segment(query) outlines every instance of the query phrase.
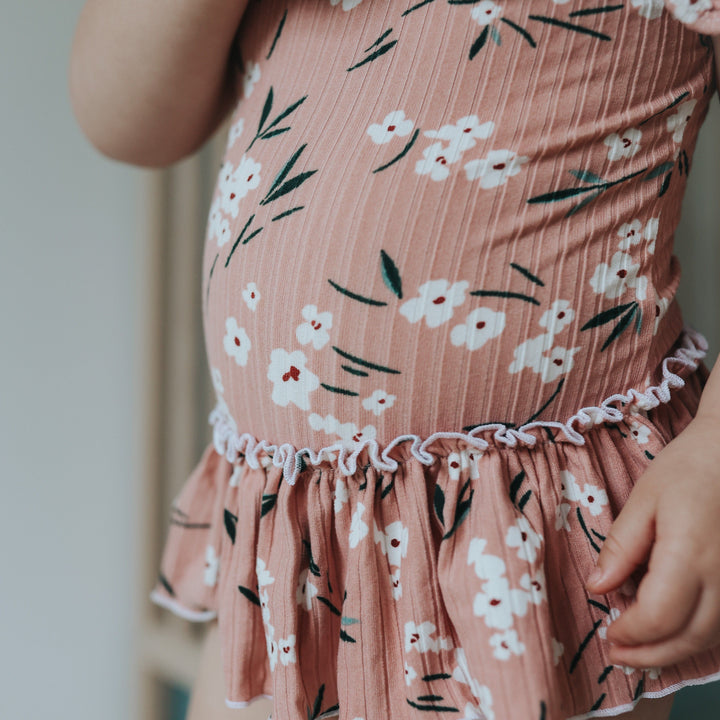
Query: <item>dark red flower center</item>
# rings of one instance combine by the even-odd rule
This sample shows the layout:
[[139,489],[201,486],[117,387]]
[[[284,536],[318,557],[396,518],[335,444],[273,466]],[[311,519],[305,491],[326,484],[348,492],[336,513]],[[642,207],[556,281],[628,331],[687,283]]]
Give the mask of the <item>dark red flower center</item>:
[[291,378],[296,381],[299,379],[299,369],[292,364],[289,371],[283,374],[282,378],[285,383]]

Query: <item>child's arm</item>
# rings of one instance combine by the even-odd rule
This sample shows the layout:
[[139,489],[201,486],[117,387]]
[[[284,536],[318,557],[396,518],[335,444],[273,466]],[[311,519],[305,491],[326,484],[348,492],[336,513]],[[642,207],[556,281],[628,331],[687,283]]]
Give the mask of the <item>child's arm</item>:
[[234,81],[235,70],[230,60],[234,37],[248,0],[87,0],[78,21],[70,58],[69,84],[72,103],[78,122],[89,139],[102,153],[117,160],[145,166],[166,166],[190,154],[202,145],[231,109],[235,100]]
[[684,430],[659,452],[645,473],[640,477],[606,537],[597,564],[605,571],[601,581],[586,582],[592,593],[605,593],[617,588],[650,557],[647,572],[639,583],[636,601],[608,627],[607,638],[613,644],[609,656],[611,662],[636,667],[662,666],[678,662],[697,652],[720,644],[720,361],[719,357],[704,388],[696,415]]

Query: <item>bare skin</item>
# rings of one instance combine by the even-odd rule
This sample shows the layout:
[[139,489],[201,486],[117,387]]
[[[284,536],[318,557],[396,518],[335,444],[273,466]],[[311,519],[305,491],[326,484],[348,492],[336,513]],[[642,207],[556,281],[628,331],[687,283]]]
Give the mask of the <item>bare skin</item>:
[[232,62],[233,41],[248,0],[87,0],[78,19],[69,63],[69,91],[76,118],[89,140],[105,155],[124,162],[142,166],[164,167],[194,152],[209,138],[236,102],[237,63]]

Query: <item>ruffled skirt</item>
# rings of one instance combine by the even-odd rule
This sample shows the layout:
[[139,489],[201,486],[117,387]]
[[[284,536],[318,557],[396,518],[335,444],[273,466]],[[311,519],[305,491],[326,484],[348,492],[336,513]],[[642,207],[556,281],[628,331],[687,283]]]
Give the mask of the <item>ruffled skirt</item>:
[[191,620],[219,619],[227,705],[238,708],[263,695],[274,698],[273,720],[310,720],[338,716],[342,720],[399,720],[443,718],[502,720],[573,720],[628,712],[641,697],[659,697],[687,685],[720,679],[720,648],[705,651],[676,665],[637,669],[609,662],[606,628],[634,599],[638,575],[608,594],[590,594],[584,586],[605,537],[637,481],[657,455],[694,417],[709,371],[700,359],[707,347],[699,333],[687,330],[644,391],[612,396],[611,403],[578,415],[585,423],[539,425],[512,444],[475,436],[436,436],[419,451],[415,442],[397,443],[382,462],[366,447],[355,454],[351,469],[326,456],[300,464],[292,485],[286,479],[287,459],[261,447],[252,454],[229,450],[225,441],[208,447],[171,508],[171,526],[152,600]]

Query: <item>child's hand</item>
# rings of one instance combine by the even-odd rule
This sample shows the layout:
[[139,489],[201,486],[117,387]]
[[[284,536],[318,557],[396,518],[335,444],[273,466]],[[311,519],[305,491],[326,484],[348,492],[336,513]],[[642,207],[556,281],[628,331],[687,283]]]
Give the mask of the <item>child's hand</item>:
[[597,564],[604,571],[601,581],[585,584],[590,592],[604,593],[617,588],[650,556],[647,572],[639,583],[636,601],[611,624],[606,637],[612,644],[609,655],[611,662],[641,668],[674,664],[697,652],[720,644],[720,417],[697,415],[690,424],[657,455],[646,472],[640,477],[606,537]]

